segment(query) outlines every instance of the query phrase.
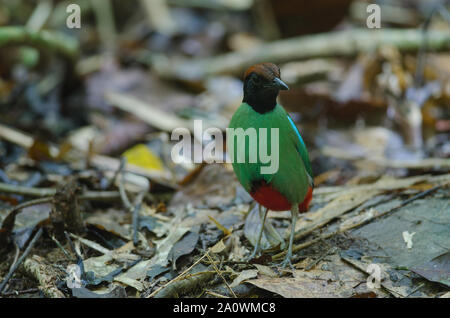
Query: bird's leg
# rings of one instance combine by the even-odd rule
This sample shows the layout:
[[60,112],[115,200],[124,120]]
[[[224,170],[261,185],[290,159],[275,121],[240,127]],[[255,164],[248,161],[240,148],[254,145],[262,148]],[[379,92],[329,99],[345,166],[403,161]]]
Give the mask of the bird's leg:
[[283,268],[289,265],[293,270],[295,268],[294,267],[291,262],[292,254],[292,249],[295,231],[295,225],[296,223],[299,210],[298,208],[298,204],[294,203],[296,204],[292,204],[291,213],[291,230],[289,244],[287,253],[285,258],[283,262],[280,264]]
[[[248,259],[250,260],[254,258],[257,254],[259,250],[261,238],[262,238],[262,235],[264,228],[265,221],[268,211],[267,207],[264,213],[263,218],[263,219],[259,233],[257,242],[255,247],[252,253],[249,257]],[[259,205],[259,216],[261,216],[261,205]]]

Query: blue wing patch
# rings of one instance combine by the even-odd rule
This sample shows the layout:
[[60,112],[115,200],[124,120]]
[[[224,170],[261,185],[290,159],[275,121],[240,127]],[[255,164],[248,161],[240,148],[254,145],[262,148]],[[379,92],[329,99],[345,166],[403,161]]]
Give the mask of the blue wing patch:
[[306,146],[298,130],[298,129],[293,121],[290,117],[291,116],[287,116],[291,124],[299,139],[301,143],[305,148]]
[[301,157],[309,176],[311,185],[313,186],[313,175],[309,158],[306,148],[306,146],[301,136],[297,127],[289,115],[287,115],[292,127],[296,133],[297,136],[302,146],[298,149],[297,149]]

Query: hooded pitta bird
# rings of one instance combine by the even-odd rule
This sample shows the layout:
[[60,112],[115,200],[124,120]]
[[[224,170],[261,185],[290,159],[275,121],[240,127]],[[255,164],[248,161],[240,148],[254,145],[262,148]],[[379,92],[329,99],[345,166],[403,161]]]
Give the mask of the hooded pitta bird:
[[[272,63],[261,63],[250,67],[244,74],[244,95],[243,102],[232,117],[229,128],[235,132],[240,131],[246,133],[245,140],[250,142],[239,143],[237,133],[227,140],[227,145],[235,174],[242,185],[255,201],[266,208],[256,246],[250,258],[254,257],[258,252],[263,229],[268,210],[277,211],[291,210],[291,231],[288,249],[286,257],[280,265],[284,267],[291,266],[292,248],[297,214],[306,212],[311,201],[314,184],[311,166],[307,149],[298,129],[291,118],[284,109],[276,100],[280,90],[289,90],[288,86],[280,79],[280,68]],[[278,165],[268,162],[267,157],[260,156],[262,150],[264,154],[264,146],[268,153],[272,153],[272,160],[278,160]],[[251,140],[252,135],[250,130],[256,130],[256,139]],[[256,160],[252,160],[252,154],[257,151]],[[276,169],[269,169],[270,165],[275,166]]]

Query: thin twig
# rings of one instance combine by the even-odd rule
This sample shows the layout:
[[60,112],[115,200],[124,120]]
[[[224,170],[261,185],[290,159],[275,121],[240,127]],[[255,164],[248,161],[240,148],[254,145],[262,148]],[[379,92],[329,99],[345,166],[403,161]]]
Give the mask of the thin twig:
[[107,201],[119,199],[120,195],[118,191],[86,191],[78,197],[79,200],[94,201]]
[[127,196],[124,184],[125,184],[125,175],[123,171],[123,167],[125,167],[126,163],[126,159],[122,157],[120,167],[117,173],[121,175],[119,182],[119,191],[122,202],[124,206],[128,211],[132,212],[133,239],[133,244],[136,246],[138,242],[138,227],[139,211],[140,211],[143,199],[147,191],[143,191],[139,193],[132,204],[131,203]]
[[200,258],[184,271],[176,277],[163,286],[160,287],[153,292],[149,295],[148,294],[147,298],[150,298],[154,296],[160,291],[164,288],[165,288],[171,284],[179,280],[190,271],[193,267],[199,263],[209,254],[210,250],[209,248],[201,258]]
[[140,212],[144,196],[146,192],[147,191],[143,191],[138,194],[138,195],[135,200],[134,205],[135,205],[133,211],[132,217],[133,237],[133,243],[136,247],[138,243],[138,238],[139,212]]
[[316,259],[306,266],[305,271],[309,271],[310,270],[314,267],[322,260],[328,255],[331,253],[335,253],[333,252],[336,251],[336,247],[329,248],[326,252],[321,255]]
[[51,196],[55,194],[56,190],[52,188],[37,188],[27,187],[16,185],[11,184],[3,183],[0,182],[0,192],[5,193],[10,193],[28,196],[37,197],[42,197]]
[[37,288],[30,288],[32,289],[28,289],[19,291],[13,291],[0,294],[5,297],[12,296],[14,296],[22,294],[34,293],[39,291],[39,289]]
[[77,261],[77,265],[79,265],[80,271],[80,276],[83,277],[84,277],[85,273],[84,264],[82,258],[82,257],[77,251],[73,242],[70,237],[70,235],[74,235],[71,233],[70,234],[66,231],[64,231],[64,234],[68,242],[70,247],[71,247],[72,251],[76,256]]
[[21,264],[23,261],[28,255],[42,234],[43,230],[44,229],[40,228],[33,238],[28,246],[22,255],[12,268],[10,270],[3,281],[0,285],[0,292],[1,294],[3,290],[6,285],[16,270]]
[[220,294],[212,291],[207,290],[204,292],[212,296],[219,298],[230,298],[230,297],[223,295]]
[[194,292],[199,289],[209,284],[211,280],[213,280],[216,273],[213,269],[208,267],[205,271],[196,271],[195,273],[189,274],[165,288],[164,288],[153,297],[156,298],[161,298],[180,297],[183,295]]
[[425,283],[422,283],[420,284],[415,288],[407,295],[404,297],[407,298],[416,292],[424,286],[425,286]]
[[[322,235],[321,235],[317,238],[307,242],[296,245],[293,246],[292,251],[295,252],[310,246],[320,241],[328,238],[338,234],[340,233],[340,231],[337,231],[330,233]],[[286,255],[286,251],[283,251],[273,256],[272,259],[275,260],[280,259]]]
[[[131,211],[133,210],[133,206],[130,202],[126,193],[124,185],[125,181],[124,173],[122,171],[121,173],[121,177],[119,180],[119,189],[120,197],[123,203],[125,208],[129,211]],[[121,159],[121,164],[125,165],[126,163],[126,159],[124,158]]]
[[14,267],[19,257],[20,253],[20,249],[18,245],[14,241],[15,250],[15,254],[14,259],[10,267],[10,270]]
[[68,260],[72,261],[72,259],[68,252],[67,251],[56,238],[52,235],[50,237],[61,250]]
[[236,294],[234,292],[227,282],[225,278],[224,278],[222,274],[217,267],[214,262],[208,254],[207,256],[212,265],[214,269],[224,282],[226,286],[229,290],[231,294],[232,294],[234,298],[237,298]]
[[66,231],[64,231],[64,233],[66,240],[67,240],[72,251],[76,256],[77,258],[77,262],[81,257],[78,253],[73,242],[70,237],[70,234]]
[[[34,197],[49,197],[55,195],[57,189],[51,188],[41,188],[27,187],[16,185],[9,184],[0,182],[0,193],[8,193]],[[115,199],[119,198],[120,196],[119,192],[115,191],[86,191],[78,197],[80,200],[99,201]]]
[[112,178],[108,183],[108,184],[106,188],[108,188],[115,183],[120,173],[122,173],[124,169],[126,161],[125,160],[121,160],[118,169],[116,169],[114,174]]

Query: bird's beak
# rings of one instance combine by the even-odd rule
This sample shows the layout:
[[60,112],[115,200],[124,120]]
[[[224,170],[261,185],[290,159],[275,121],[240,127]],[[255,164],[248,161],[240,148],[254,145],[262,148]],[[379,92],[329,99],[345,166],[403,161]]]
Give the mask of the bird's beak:
[[274,87],[275,85],[278,89],[283,90],[289,90],[289,88],[281,79],[276,77],[274,80]]

